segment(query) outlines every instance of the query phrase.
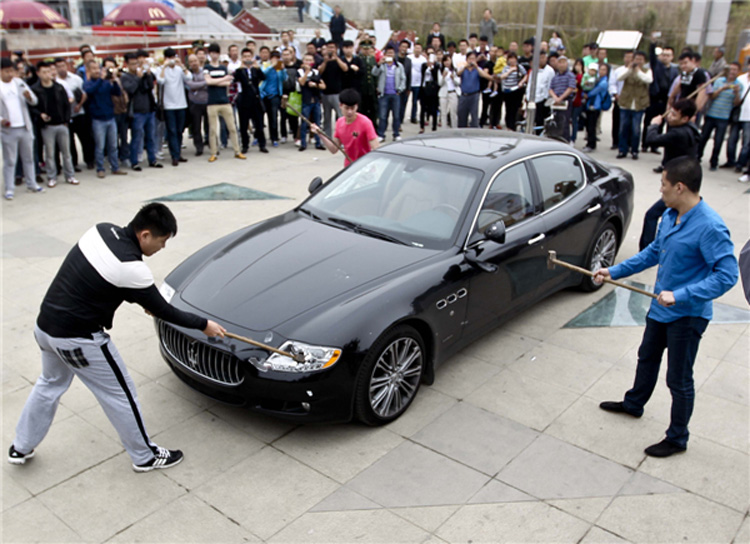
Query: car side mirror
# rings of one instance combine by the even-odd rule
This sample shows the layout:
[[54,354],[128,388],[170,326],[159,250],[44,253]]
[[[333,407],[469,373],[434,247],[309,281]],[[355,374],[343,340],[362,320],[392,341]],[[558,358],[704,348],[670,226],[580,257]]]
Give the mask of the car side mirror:
[[506,228],[505,224],[503,220],[498,220],[491,224],[484,232],[485,238],[494,242],[501,244],[505,243],[506,233]]
[[309,193],[312,194],[316,192],[323,185],[323,181],[321,177],[315,177],[310,183],[308,189]]

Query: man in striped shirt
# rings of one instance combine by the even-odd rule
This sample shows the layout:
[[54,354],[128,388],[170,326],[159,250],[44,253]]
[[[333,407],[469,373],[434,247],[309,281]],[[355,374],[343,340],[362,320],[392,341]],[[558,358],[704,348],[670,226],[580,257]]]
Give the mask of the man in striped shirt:
[[146,432],[133,382],[120,355],[105,330],[112,327],[114,312],[125,301],[138,304],[159,319],[187,328],[199,329],[208,336],[224,336],[225,329],[213,321],[174,308],[161,295],[155,285],[153,275],[141,258],[157,253],[177,231],[176,218],[164,204],[151,203],[144,206],[126,228],[103,222],[87,231],[69,253],[44,297],[34,332],[35,338],[42,351],[42,372],[26,403],[16,428],[16,435],[10,447],[8,460],[12,464],[21,465],[31,458],[51,426],[59,401],[76,375],[92,391],[116,430],[133,463],[136,473],[173,466],[183,459],[182,451],[162,448],[153,443]]
[[698,154],[699,161],[702,157],[705,147],[713,132],[715,131],[713,151],[710,160],[710,171],[716,171],[718,167],[719,154],[726,132],[733,107],[739,105],[742,99],[744,87],[737,79],[740,69],[739,63],[734,62],[729,65],[729,71],[727,76],[717,79],[714,84],[714,91],[710,96],[712,100],[705,117]]

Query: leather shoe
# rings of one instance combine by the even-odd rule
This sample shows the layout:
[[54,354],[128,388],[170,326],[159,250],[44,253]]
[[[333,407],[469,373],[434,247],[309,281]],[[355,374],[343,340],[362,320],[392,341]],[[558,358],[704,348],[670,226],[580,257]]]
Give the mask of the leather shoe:
[[171,164],[172,162],[172,166],[178,166],[179,162],[177,159],[172,159]]
[[182,163],[188,162],[188,159],[184,158],[180,156],[177,160]]
[[616,157],[617,159],[621,159],[626,157],[627,155],[627,153],[621,152],[619,152]]
[[658,443],[648,447],[644,451],[646,454],[652,457],[668,457],[677,453],[682,453],[686,451],[686,448],[678,445],[666,439]]
[[626,414],[639,419],[642,415],[637,415],[630,412],[625,409],[623,402],[605,401],[600,404],[600,408],[606,411]]

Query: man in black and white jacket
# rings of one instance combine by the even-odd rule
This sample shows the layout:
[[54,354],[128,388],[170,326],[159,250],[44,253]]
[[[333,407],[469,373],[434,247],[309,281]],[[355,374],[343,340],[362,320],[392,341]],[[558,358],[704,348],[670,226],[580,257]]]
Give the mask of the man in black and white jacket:
[[67,256],[44,297],[34,333],[42,352],[42,372],[26,403],[16,428],[16,435],[10,448],[8,461],[12,464],[24,464],[48,432],[60,399],[76,375],[93,392],[115,429],[132,460],[135,472],[143,472],[173,466],[182,460],[183,452],[159,447],[151,441],[145,429],[133,382],[120,355],[104,329],[111,329],[115,311],[125,301],[138,304],[155,317],[183,327],[201,330],[208,336],[224,336],[225,329],[213,321],[174,308],[161,295],[155,285],[153,275],[141,258],[157,253],[177,231],[176,218],[164,204],[151,203],[144,206],[126,228],[106,223],[98,224],[85,233]]

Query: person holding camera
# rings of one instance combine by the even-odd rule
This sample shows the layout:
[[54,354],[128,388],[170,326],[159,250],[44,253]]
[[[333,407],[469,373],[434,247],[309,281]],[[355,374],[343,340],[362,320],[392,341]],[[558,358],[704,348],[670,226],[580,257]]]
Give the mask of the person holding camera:
[[461,78],[461,95],[458,100],[458,127],[463,128],[468,127],[475,128],[479,128],[479,107],[480,77],[492,81],[492,76],[485,70],[477,65],[477,55],[475,51],[469,50],[466,55],[466,63],[457,69],[457,73]]
[[156,101],[154,96],[155,76],[141,59],[148,58],[140,53],[126,53],[125,58],[128,70],[122,74],[122,87],[129,95],[132,118],[130,152],[131,167],[136,171],[143,170],[138,163],[143,147],[144,137],[149,167],[162,168],[161,164],[157,162],[156,127]]
[[102,69],[96,60],[90,59],[86,66],[87,79],[82,89],[88,96],[86,104],[92,119],[92,131],[94,135],[95,147],[95,164],[98,178],[105,178],[104,159],[105,144],[112,175],[127,175],[120,167],[117,149],[117,129],[112,96],[120,96],[123,92],[119,75],[112,69],[107,69],[105,76],[102,76]]
[[395,47],[388,45],[378,64],[372,68],[372,75],[378,78],[377,87],[378,96],[379,120],[378,132],[380,144],[385,141],[385,133],[387,129],[389,111],[393,120],[393,141],[400,141],[399,131],[400,127],[400,115],[401,109],[400,94],[406,90],[406,78],[403,65],[395,61]]
[[349,71],[349,66],[339,57],[337,49],[337,43],[332,40],[326,44],[326,49],[323,62],[317,67],[326,86],[322,93],[322,104],[323,128],[326,134],[332,136],[332,127],[331,114],[335,112],[335,120],[337,120],[342,116],[339,104],[339,95],[342,89],[342,82],[345,73]]
[[736,62],[731,62],[727,76],[721,77],[716,80],[713,87],[714,92],[710,94],[711,102],[706,112],[697,159],[701,160],[705,147],[714,131],[714,145],[710,161],[710,171],[716,171],[718,167],[719,155],[724,139],[733,107],[741,103],[745,87],[737,80],[740,70],[740,65]]
[[182,136],[185,124],[187,105],[185,93],[185,84],[188,79],[187,70],[174,49],[170,47],[164,50],[165,62],[157,76],[157,80],[163,89],[163,102],[169,150],[173,166],[178,166],[180,162],[188,162],[181,156],[182,142]]
[[41,124],[41,134],[44,142],[45,154],[45,162],[48,180],[47,185],[51,188],[56,187],[58,173],[55,158],[56,144],[62,152],[63,168],[66,182],[76,186],[80,182],[75,178],[70,149],[68,126],[70,121],[71,103],[65,88],[54,80],[55,75],[54,66],[51,62],[42,61],[37,64],[37,72],[39,80],[32,88],[38,99],[36,108]]

